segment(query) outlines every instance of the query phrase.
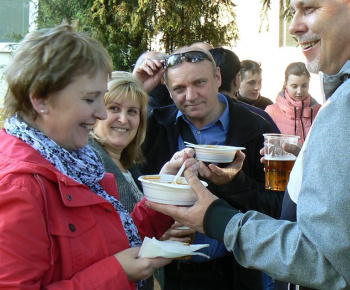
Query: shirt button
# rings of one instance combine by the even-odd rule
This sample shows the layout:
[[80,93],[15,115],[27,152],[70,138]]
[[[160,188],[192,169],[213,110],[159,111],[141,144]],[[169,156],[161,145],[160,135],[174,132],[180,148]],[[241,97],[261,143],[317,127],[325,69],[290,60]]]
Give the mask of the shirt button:
[[74,224],[69,224],[69,227],[72,232],[75,232],[76,230],[76,228]]
[[198,130],[197,133],[198,135],[201,134],[201,131]]
[[72,200],[72,196],[68,194],[67,197],[67,198],[70,202]]

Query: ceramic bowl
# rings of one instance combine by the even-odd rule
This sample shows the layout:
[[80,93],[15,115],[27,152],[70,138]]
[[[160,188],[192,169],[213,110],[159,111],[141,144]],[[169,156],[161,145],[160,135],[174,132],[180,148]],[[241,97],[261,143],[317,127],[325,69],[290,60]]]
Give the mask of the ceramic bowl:
[[195,150],[197,159],[205,162],[220,163],[230,163],[233,161],[236,154],[237,150],[243,150],[246,148],[242,147],[227,146],[221,145],[188,145],[186,146],[191,147]]
[[[138,178],[142,184],[144,194],[147,200],[159,203],[168,204],[188,206],[192,205],[196,202],[197,198],[195,194],[189,185],[184,177],[180,177],[175,185],[171,183],[175,176],[162,174],[163,175],[145,175]],[[209,185],[205,182],[201,181],[204,186]]]

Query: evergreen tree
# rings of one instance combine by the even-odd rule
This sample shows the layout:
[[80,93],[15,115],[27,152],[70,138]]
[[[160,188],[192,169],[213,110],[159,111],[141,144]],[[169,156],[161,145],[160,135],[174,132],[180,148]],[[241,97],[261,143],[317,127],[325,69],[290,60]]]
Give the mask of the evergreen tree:
[[160,37],[161,51],[170,53],[178,47],[200,41],[206,41],[215,46],[227,45],[238,38],[238,32],[234,10],[235,4],[230,0],[146,0],[129,0],[125,1],[113,0],[39,0],[38,27],[48,27],[59,24],[63,21],[76,24],[77,30],[89,32],[96,39],[103,43],[112,57],[116,70],[124,70],[131,71],[136,60],[141,53],[147,50],[153,49],[152,44],[156,37]]

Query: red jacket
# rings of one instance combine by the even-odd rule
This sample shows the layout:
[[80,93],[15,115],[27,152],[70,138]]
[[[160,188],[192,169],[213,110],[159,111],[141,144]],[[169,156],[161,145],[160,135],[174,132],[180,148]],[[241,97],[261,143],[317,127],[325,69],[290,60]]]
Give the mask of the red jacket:
[[296,101],[289,96],[288,92],[284,90],[277,95],[276,103],[272,105],[267,106],[265,110],[271,117],[276,124],[282,134],[287,134],[300,136],[299,140],[299,144],[303,144],[309,131],[312,124],[321,106],[316,100],[309,95],[304,101]]
[[[86,186],[78,183],[60,172],[36,151],[32,147],[2,130],[0,134],[0,289],[135,289],[135,283],[129,282],[126,274],[117,260],[113,255],[129,247],[128,239],[123,228],[119,215],[111,203],[94,193]],[[135,208],[132,215],[142,237],[147,236],[159,238],[172,224],[174,220],[148,208],[143,200]],[[119,198],[114,176],[107,173],[100,183],[109,194]]]

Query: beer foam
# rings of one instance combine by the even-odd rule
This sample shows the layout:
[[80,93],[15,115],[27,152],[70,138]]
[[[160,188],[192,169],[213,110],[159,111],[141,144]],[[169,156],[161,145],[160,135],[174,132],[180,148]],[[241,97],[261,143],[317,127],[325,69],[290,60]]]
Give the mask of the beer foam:
[[264,157],[266,161],[267,160],[282,161],[295,161],[296,159],[296,157],[292,155],[293,156],[279,156],[281,157],[266,156]]

